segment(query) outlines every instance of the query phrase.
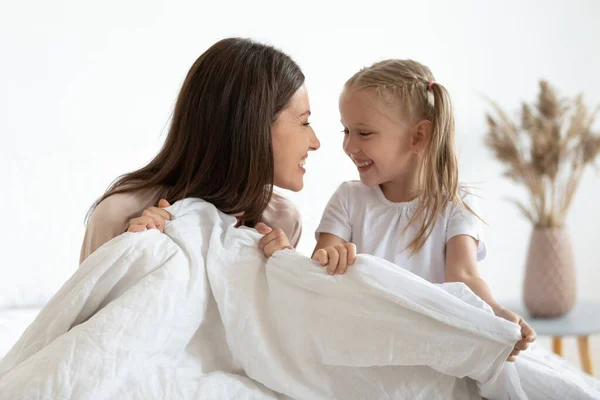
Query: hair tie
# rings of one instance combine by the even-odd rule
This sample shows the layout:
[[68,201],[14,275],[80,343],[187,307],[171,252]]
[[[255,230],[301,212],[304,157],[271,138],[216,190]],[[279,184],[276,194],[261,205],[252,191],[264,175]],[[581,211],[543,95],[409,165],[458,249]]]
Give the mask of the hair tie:
[[436,82],[434,81],[430,81],[428,84],[428,89],[431,90],[432,90],[433,86]]

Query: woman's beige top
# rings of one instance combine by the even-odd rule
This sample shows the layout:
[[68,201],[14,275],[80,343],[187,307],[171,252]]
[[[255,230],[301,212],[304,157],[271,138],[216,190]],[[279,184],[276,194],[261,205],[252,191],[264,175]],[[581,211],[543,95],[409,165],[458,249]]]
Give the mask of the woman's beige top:
[[[145,209],[158,204],[157,190],[120,194],[115,194],[102,201],[94,210],[88,222],[80,254],[80,263],[84,261],[89,255],[104,244],[127,230],[131,219],[140,216]],[[301,221],[299,212],[290,201],[279,195],[273,194],[272,198],[263,214],[263,222],[274,229],[279,228],[285,232],[291,244],[295,247],[300,239],[301,231]]]

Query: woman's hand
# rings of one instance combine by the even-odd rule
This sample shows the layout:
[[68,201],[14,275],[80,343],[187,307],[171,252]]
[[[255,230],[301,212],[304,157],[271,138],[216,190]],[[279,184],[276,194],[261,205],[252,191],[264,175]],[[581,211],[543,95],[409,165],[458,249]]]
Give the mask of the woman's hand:
[[144,210],[141,216],[130,220],[127,232],[141,232],[150,229],[157,229],[161,232],[164,232],[165,221],[171,220],[171,216],[164,208],[171,206],[166,199],[161,199],[158,203],[158,207],[150,207]]
[[255,229],[261,234],[265,235],[259,242],[259,247],[264,253],[266,257],[269,257],[279,250],[288,249],[294,250],[293,246],[290,245],[289,240],[284,232],[279,228],[274,230],[263,223],[261,221],[255,225]]
[[312,259],[319,262],[321,266],[327,267],[327,272],[331,275],[336,274],[334,273],[342,274],[346,271],[347,267],[354,264],[356,257],[356,246],[352,243],[344,243],[342,244],[332,245],[316,250],[313,255]]

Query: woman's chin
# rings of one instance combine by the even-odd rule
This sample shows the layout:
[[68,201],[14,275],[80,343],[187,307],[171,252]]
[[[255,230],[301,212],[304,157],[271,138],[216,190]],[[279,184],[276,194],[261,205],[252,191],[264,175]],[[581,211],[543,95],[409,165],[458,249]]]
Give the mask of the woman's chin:
[[294,192],[298,192],[302,190],[304,185],[302,181],[298,183],[293,184],[287,189]]
[[304,186],[303,178],[302,180],[287,182],[284,184],[280,184],[276,183],[273,185],[281,189],[288,190],[294,192],[298,192],[302,190]]

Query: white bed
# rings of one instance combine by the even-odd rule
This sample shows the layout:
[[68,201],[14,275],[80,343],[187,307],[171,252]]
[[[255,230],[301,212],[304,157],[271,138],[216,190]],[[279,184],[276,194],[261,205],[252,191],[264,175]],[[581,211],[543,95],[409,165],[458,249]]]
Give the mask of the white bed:
[[24,331],[35,318],[42,308],[10,308],[8,309],[0,309],[0,359],[2,359],[20,337]]

